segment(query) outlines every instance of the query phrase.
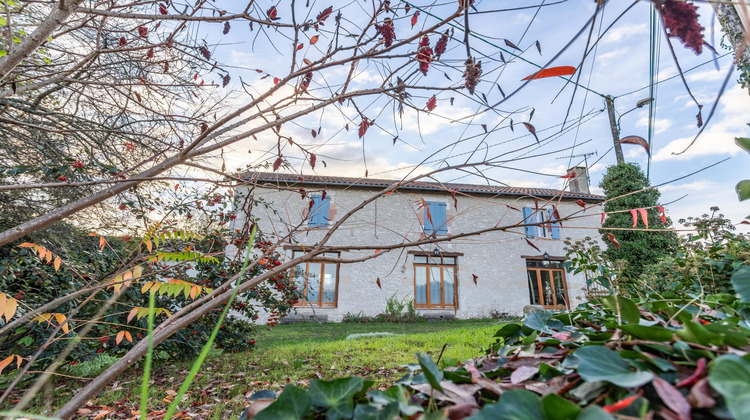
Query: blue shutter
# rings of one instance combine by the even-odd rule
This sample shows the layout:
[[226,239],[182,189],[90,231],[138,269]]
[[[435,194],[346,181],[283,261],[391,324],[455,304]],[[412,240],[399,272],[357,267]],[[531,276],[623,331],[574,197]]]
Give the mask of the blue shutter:
[[445,202],[432,202],[430,208],[432,214],[433,224],[435,228],[438,235],[447,235],[447,215],[446,211],[447,207]]
[[327,196],[325,199],[321,199],[321,195],[311,195],[311,199],[313,200],[313,205],[311,209],[308,221],[308,225],[310,228],[327,227],[329,223],[330,197]]
[[[433,232],[433,224],[435,216],[433,209],[433,202],[426,202],[427,206],[424,212],[424,231],[427,235],[431,235]],[[432,217],[432,222],[431,220]]]
[[[533,223],[536,221],[532,217],[533,209],[529,207],[523,207],[523,213],[524,223]],[[530,238],[536,236],[536,226],[525,226],[525,233],[527,238]]]
[[553,209],[548,209],[551,228],[551,234],[553,239],[560,239],[560,224],[559,222],[553,223],[552,222],[556,220],[556,219],[553,214]]

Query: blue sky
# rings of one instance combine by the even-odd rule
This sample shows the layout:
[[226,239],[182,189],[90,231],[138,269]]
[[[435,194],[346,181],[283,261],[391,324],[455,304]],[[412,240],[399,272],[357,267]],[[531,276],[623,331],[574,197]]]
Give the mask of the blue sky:
[[[365,177],[365,160],[369,177],[397,178],[416,168],[417,173],[451,163],[494,157],[498,167],[481,169],[484,176],[492,182],[518,186],[561,188],[566,168],[583,160],[569,156],[596,152],[589,160],[593,192],[601,192],[598,185],[606,167],[616,163],[603,95],[613,95],[618,116],[633,108],[639,100],[649,97],[650,2],[639,2],[623,15],[630,2],[610,0],[594,26],[593,40],[618,18],[585,61],[567,121],[565,117],[574,87],[561,78],[532,80],[512,97],[489,109],[480,93],[484,93],[490,106],[504,100],[498,86],[508,95],[523,84],[521,79],[539,70],[532,63],[543,65],[555,56],[587,22],[594,10],[595,2],[571,0],[545,7],[474,15],[469,20],[476,37],[469,41],[485,70],[473,99],[465,89],[460,92],[436,92],[437,108],[430,113],[407,109],[402,120],[394,117],[394,104],[385,97],[356,100],[357,107],[375,123],[362,140],[357,137],[358,114],[350,103],[286,124],[281,131],[319,156],[314,172],[292,148],[285,145],[282,154],[298,173]],[[750,204],[737,201],[733,185],[749,175],[750,157],[734,145],[734,136],[750,136],[750,95],[739,87],[734,74],[707,128],[690,150],[676,156],[698,132],[696,121],[697,108],[681,82],[663,34],[659,33],[658,81],[654,104],[656,112],[649,178],[656,185],[688,174],[729,157],[729,161],[660,188],[672,220],[707,212],[714,204],[736,222],[750,214]],[[203,25],[208,44],[224,43],[214,48],[214,57],[227,65],[233,80],[223,93],[228,93],[227,104],[246,102],[246,91],[260,93],[272,85],[272,77],[261,79],[255,68],[280,78],[289,72],[291,41],[272,33],[273,43],[246,27],[233,27],[228,36],[221,35],[221,25]],[[712,30],[712,10],[706,3],[697,4],[706,41],[718,50],[718,71],[708,49],[698,56],[675,39],[671,40],[693,94],[703,106],[703,118],[705,122],[733,58],[720,44],[722,33],[717,22]],[[455,86],[462,83],[462,69],[466,54],[461,31],[456,29],[442,60],[431,67],[427,75],[410,78],[415,85]],[[276,158],[276,139],[269,134],[236,145],[224,153],[230,168],[272,161]],[[413,30],[408,21],[416,9],[406,15],[400,10],[395,21],[397,39],[402,39],[437,21],[426,12],[445,17],[456,5],[450,4],[423,10]],[[405,61],[384,62],[363,61],[357,64],[351,89],[371,87],[382,82],[387,67],[396,67]],[[362,2],[312,1],[309,9],[298,6],[298,16],[307,13],[313,17],[330,3],[344,14],[346,25],[363,24]],[[621,116],[621,135],[648,136],[648,106]],[[349,71],[349,66],[332,68],[324,75],[314,75],[310,94],[324,98]],[[579,65],[586,43],[588,29],[550,66]],[[320,33],[320,41],[313,47],[306,42],[299,54],[314,60],[327,48],[333,17]],[[538,4],[542,1],[483,1],[475,2],[478,11]],[[626,161],[648,166],[648,155],[638,145],[623,145]],[[488,181],[469,174],[452,172],[439,177],[444,181],[484,183]],[[423,107],[433,92],[413,91],[411,101],[417,107]],[[532,123],[542,143],[538,144],[521,123]],[[277,7],[282,19],[290,14],[285,1]],[[505,39],[518,46],[522,53],[506,46]],[[240,77],[248,84],[244,90],[239,86]],[[321,127],[315,140],[309,133]],[[429,37],[433,46],[439,35]],[[484,136],[483,123],[491,132]],[[508,64],[500,61],[501,51]],[[508,168],[530,170],[538,174]]]

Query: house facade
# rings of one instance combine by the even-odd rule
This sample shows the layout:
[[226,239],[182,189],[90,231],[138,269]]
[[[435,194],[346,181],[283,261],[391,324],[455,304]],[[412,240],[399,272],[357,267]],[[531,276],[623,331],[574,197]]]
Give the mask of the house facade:
[[[304,299],[290,317],[316,317],[330,321],[340,321],[347,313],[373,316],[383,312],[388,298],[394,295],[399,299],[413,299],[417,311],[430,318],[473,318],[503,315],[519,316],[527,305],[540,305],[548,309],[573,308],[583,301],[586,290],[585,277],[565,272],[563,265],[565,254],[563,240],[598,236],[601,197],[581,190],[579,178],[570,183],[576,191],[422,182],[405,185],[364,205],[364,201],[398,181],[389,180],[312,176],[301,178],[296,175],[254,172],[242,176],[254,180],[251,186],[238,189],[239,194],[250,194],[268,204],[255,207],[252,212],[262,232],[273,237],[283,237],[293,231],[282,252],[289,258],[310,249],[331,233],[325,245],[332,250],[325,257],[355,261],[338,263],[313,260],[299,265],[294,272],[296,284],[304,293]],[[346,214],[361,206],[332,233],[330,228]],[[434,239],[438,242],[405,247],[400,245]],[[571,215],[575,217],[562,223],[555,221]],[[483,230],[481,234],[465,235]],[[577,178],[586,177],[579,171]]]

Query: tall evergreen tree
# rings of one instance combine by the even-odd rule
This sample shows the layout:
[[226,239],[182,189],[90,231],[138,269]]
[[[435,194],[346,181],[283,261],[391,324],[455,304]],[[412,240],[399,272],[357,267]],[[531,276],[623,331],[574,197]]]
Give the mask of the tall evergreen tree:
[[[600,185],[603,189],[607,200],[603,207],[607,215],[600,232],[608,246],[607,255],[612,261],[621,260],[627,261],[627,273],[634,277],[638,277],[645,267],[674,252],[678,244],[677,234],[673,231],[656,231],[671,226],[671,221],[667,218],[665,224],[660,217],[659,204],[660,192],[655,188],[643,190],[651,185],[638,164],[622,163],[609,167]],[[630,209],[646,209],[649,229],[654,231],[634,230],[607,230],[607,228],[633,228],[633,219]],[[637,228],[644,229],[645,225],[639,212],[637,212]],[[610,232],[619,243],[619,248],[607,237]]]

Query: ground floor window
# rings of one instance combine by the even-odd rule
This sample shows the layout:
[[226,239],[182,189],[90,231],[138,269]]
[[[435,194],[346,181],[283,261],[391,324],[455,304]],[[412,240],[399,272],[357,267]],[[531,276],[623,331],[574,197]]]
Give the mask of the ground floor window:
[[[305,263],[298,264],[294,269],[293,276],[297,288],[303,291],[303,297],[295,306],[336,307],[337,298],[338,278],[339,264],[312,260]],[[339,258],[340,254],[336,252],[332,252],[323,254],[324,257]],[[293,251],[293,258],[303,255],[304,251]]]
[[436,257],[420,256],[416,255],[414,260],[415,308],[428,309],[457,309],[457,302],[456,263],[456,257]]
[[533,305],[541,305],[548,309],[563,309],[568,308],[568,299],[567,288],[562,261],[538,260],[527,260],[527,272],[529,287],[530,303]]

